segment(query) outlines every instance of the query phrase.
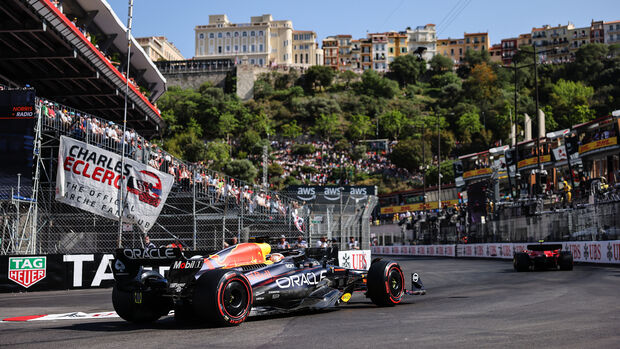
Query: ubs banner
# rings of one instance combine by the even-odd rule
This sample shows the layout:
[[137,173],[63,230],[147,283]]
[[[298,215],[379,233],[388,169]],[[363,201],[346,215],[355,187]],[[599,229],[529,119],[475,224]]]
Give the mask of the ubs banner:
[[146,165],[130,159],[125,159],[124,169],[119,155],[68,137],[62,136],[60,144],[57,174],[56,193],[56,200],[69,205],[112,219],[117,219],[119,215],[118,193],[120,185],[121,173],[125,184],[123,192],[124,200],[123,216],[126,221],[136,224],[144,231],[148,231],[152,227],[163,207],[173,183],[173,177]]

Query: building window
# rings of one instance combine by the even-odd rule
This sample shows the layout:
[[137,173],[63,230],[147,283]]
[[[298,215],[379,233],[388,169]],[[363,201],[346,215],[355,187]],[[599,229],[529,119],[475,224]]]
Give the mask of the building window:
[[[259,31],[258,34],[258,36],[262,37],[264,35],[263,31]],[[262,62],[262,59],[261,60]]]
[[296,64],[298,60],[298,56],[296,53],[294,56],[294,63]]
[[222,46],[218,46],[218,53],[221,54],[222,52]]
[[250,52],[255,52],[255,46],[253,43],[250,47]]
[[204,33],[200,33],[199,36],[200,39],[204,39]]
[[264,62],[262,58],[261,58],[259,59],[258,60],[258,64],[261,66],[263,66]]
[[263,52],[263,46],[264,48],[263,44],[260,44],[259,47],[259,52]]
[[306,63],[309,63],[308,54],[307,52],[305,55]]
[[230,32],[226,32],[226,37],[231,37],[231,33]]
[[234,32],[234,37],[239,37],[239,32]]
[[255,64],[255,59],[250,59],[250,64]]
[[251,37],[254,37],[255,35],[255,31],[251,31],[250,34]]
[[242,45],[242,52],[247,52],[247,45]]
[[242,33],[242,37],[247,37],[247,32],[245,31],[243,32]]
[[209,38],[213,39],[214,37],[214,33],[209,33]]
[[466,38],[466,43],[470,44],[468,43],[470,43],[470,38]]
[[234,51],[237,52],[238,52],[239,48],[238,45],[234,45]]
[[220,31],[218,34],[218,38],[222,38],[222,34]]
[[298,40],[298,36],[296,33],[294,36],[294,40]]
[[230,52],[230,45],[227,45],[226,48],[226,52]]

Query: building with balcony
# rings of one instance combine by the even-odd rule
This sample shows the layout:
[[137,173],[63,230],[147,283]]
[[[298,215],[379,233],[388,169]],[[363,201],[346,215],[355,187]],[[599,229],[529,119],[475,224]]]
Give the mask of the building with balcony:
[[531,33],[526,33],[524,34],[520,34],[517,39],[517,48],[524,46],[531,46],[532,44],[532,37]]
[[502,55],[502,44],[493,44],[489,50],[489,53],[491,62],[496,63],[503,64]]
[[347,70],[351,70],[351,46],[352,36],[347,34],[347,35],[340,34],[335,37],[338,42],[338,70],[341,71]]
[[437,47],[436,26],[433,24],[427,24],[423,26],[419,26],[414,29],[408,28],[403,33],[407,35],[408,52],[411,53],[422,52],[422,58],[428,61],[437,53]]
[[323,59],[321,53],[321,59],[318,60],[316,39],[317,37],[316,33],[312,31],[293,31],[293,67],[306,68],[315,65],[323,65]]
[[408,44],[407,46],[408,35],[404,33],[388,32],[387,35],[388,44],[387,47],[387,59],[388,69],[390,63],[397,57],[403,55],[408,55]]
[[153,62],[162,61],[176,61],[185,59],[178,48],[164,36],[154,36],[150,37],[146,37],[136,38],[136,40]]
[[378,72],[384,72],[388,71],[388,63],[387,59],[388,55],[388,46],[387,33],[372,33],[367,35],[370,38],[372,46],[371,48],[372,56],[372,69]]
[[338,72],[338,65],[339,60],[338,49],[338,41],[335,36],[329,36],[322,41],[322,46],[324,57],[324,65],[329,67]]
[[570,43],[569,50],[574,58],[574,53],[582,46],[590,43],[591,31],[591,25],[586,27],[576,28],[570,30]]
[[349,69],[357,73],[361,73],[362,71],[362,67],[361,44],[361,40],[351,40],[351,59],[350,57],[351,62],[349,66]]
[[500,44],[501,48],[501,61],[503,65],[508,65],[512,64],[512,60],[513,56],[517,53],[518,47],[518,38],[509,38],[507,39],[502,39]]
[[293,25],[291,20],[274,20],[270,14],[250,17],[250,23],[231,23],[225,15],[209,15],[209,24],[195,26],[195,57],[199,59],[231,59],[237,62],[243,61],[253,65],[264,66],[275,66],[280,65],[289,66],[293,65]]
[[615,44],[620,43],[620,21],[613,21],[611,22],[606,22],[603,24],[604,30],[604,43],[609,44]]
[[575,26],[570,22],[566,25],[560,25],[553,27],[549,25],[545,25],[539,28],[533,28],[531,33],[532,35],[532,43],[541,54],[541,61],[544,63],[563,63],[572,61],[572,56],[570,52],[570,44]]
[[484,32],[479,33],[464,33],[464,38],[452,39],[453,38],[443,39],[437,39],[437,54],[440,54],[450,58],[454,61],[455,65],[459,65],[465,56],[465,52],[468,50],[480,51],[489,50],[490,44],[488,33]]
[[361,67],[362,71],[371,70],[373,67],[372,58],[373,60],[372,51],[372,43],[371,39],[367,38],[365,39],[360,39],[360,44],[361,54],[360,52],[361,60]]
[[596,21],[592,20],[591,22],[590,29],[590,42],[593,43],[604,43],[606,42],[604,32],[604,25],[603,21]]

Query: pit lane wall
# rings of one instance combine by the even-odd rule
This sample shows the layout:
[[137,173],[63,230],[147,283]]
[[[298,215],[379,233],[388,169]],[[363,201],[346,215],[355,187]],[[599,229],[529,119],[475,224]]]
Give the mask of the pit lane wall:
[[[485,243],[479,244],[439,245],[414,245],[392,246],[371,246],[372,255],[405,256],[432,256],[466,258],[485,258],[512,259],[514,252],[526,249],[527,245],[532,243]],[[554,242],[544,242],[547,243],[561,243],[564,250],[568,250],[572,251],[574,262],[605,264],[615,264],[620,265],[620,240],[610,240],[608,241],[576,241]]]

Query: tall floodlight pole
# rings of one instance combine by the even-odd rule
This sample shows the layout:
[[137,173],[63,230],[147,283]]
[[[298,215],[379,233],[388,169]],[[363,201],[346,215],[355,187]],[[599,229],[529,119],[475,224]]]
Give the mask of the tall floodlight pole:
[[127,39],[128,44],[127,57],[127,63],[125,71],[126,83],[125,89],[124,104],[123,127],[121,163],[121,171],[119,181],[119,189],[118,194],[119,198],[118,202],[119,202],[118,208],[119,216],[118,243],[119,249],[122,245],[122,237],[124,202],[123,192],[125,188],[125,183],[123,173],[125,166],[125,145],[126,141],[125,134],[126,132],[129,85],[129,75],[131,52],[131,32],[133,8],[133,0],[129,0],[128,12]]
[[437,220],[438,238],[441,233],[440,228],[441,224],[440,217],[439,219],[442,208],[441,201],[441,158],[440,149],[441,151],[440,144],[441,139],[440,134],[440,116],[438,112],[437,117],[437,121],[438,143],[438,197],[438,207]]
[[[538,127],[540,131],[540,127],[541,119],[539,109],[539,98],[538,87],[537,64],[537,55],[536,46],[534,43],[533,47],[534,59],[535,83],[535,93],[536,97],[535,102],[536,113],[538,122]],[[536,182],[539,188],[543,189],[542,188],[540,181],[542,169],[540,154],[541,151],[540,146],[540,132],[538,132],[536,140],[537,154],[538,168],[536,174]]]

